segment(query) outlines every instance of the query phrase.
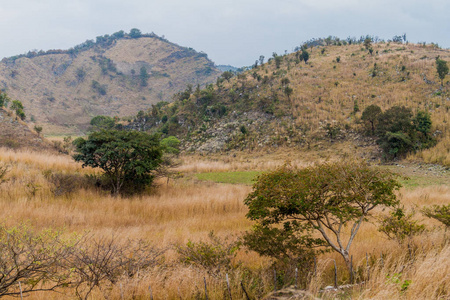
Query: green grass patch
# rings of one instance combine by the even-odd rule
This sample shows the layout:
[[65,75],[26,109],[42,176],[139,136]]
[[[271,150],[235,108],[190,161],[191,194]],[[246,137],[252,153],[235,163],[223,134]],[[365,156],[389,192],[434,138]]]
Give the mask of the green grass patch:
[[200,180],[211,181],[219,183],[239,184],[252,185],[255,178],[263,172],[260,171],[238,171],[234,172],[217,172],[201,173],[194,175]]
[[446,176],[446,177],[424,176],[410,176],[408,179],[402,178],[399,180],[403,187],[412,189],[413,188],[423,187],[435,185],[449,185],[450,183],[450,178]]

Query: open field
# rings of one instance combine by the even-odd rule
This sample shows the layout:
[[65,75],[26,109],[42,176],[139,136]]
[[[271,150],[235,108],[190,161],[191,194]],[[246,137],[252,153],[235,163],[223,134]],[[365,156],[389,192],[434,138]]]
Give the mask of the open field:
[[[210,299],[225,299],[226,286],[223,278],[214,277],[203,269],[181,264],[173,245],[184,245],[189,241],[208,241],[208,235],[212,230],[219,237],[238,236],[244,231],[250,229],[252,224],[245,216],[247,209],[243,201],[251,190],[250,180],[261,171],[270,170],[282,164],[282,160],[255,158],[244,156],[209,159],[196,157],[185,157],[179,169],[184,176],[169,182],[162,180],[159,186],[146,195],[123,198],[113,198],[107,193],[88,185],[57,195],[55,185],[48,180],[49,173],[73,174],[80,178],[98,172],[92,169],[83,169],[69,157],[27,152],[16,152],[0,148],[0,161],[11,167],[0,187],[0,219],[4,225],[11,226],[26,223],[38,230],[52,229],[63,229],[66,235],[88,232],[97,238],[114,238],[123,244],[128,239],[142,239],[160,248],[170,249],[165,253],[165,265],[156,267],[144,272],[136,278],[124,277],[109,289],[93,291],[91,299],[120,299],[123,293],[125,299],[149,299],[149,285],[155,299],[181,299],[204,299],[204,276],[207,282]],[[376,229],[375,218],[363,225],[351,249],[356,268],[363,279],[366,268],[366,252],[370,258],[372,276],[366,285],[345,292],[347,298],[370,299],[444,299],[449,297],[450,249],[448,234],[439,227],[439,223],[425,217],[418,213],[417,217],[429,230],[413,240],[414,260],[411,261],[405,246],[386,239]],[[399,167],[389,166],[393,171],[409,176],[399,194],[405,208],[419,210],[422,206],[450,204],[450,173],[446,170],[404,165]],[[269,260],[241,249],[233,262],[234,268],[229,271],[234,299],[245,299],[239,284],[242,279],[252,297],[258,298],[274,289]],[[337,260],[340,283],[349,283],[343,260],[332,252],[318,257],[318,275],[307,288],[314,294],[325,297],[318,290],[333,283],[331,258]],[[31,293],[29,299],[72,299],[74,294],[70,287],[59,290],[65,294],[47,293]],[[300,166],[310,164],[300,159],[294,163]],[[378,265],[381,252],[384,259],[384,266]],[[407,280],[411,280],[406,289],[401,287]],[[378,210],[376,214],[381,215],[384,211]],[[228,182],[233,184],[215,183]]]

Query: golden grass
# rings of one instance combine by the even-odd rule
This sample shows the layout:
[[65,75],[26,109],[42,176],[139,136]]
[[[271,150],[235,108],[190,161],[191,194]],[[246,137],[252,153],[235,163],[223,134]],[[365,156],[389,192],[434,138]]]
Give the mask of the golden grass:
[[[96,171],[91,169],[83,169],[69,157],[28,152],[15,152],[0,148],[0,162],[11,164],[12,170],[5,176],[10,181],[0,184],[0,219],[9,225],[26,222],[38,229],[53,228],[64,228],[67,233],[88,231],[98,237],[117,237],[121,240],[142,238],[160,247],[171,247],[175,244],[184,244],[189,240],[196,241],[205,240],[209,232],[213,231],[219,236],[238,235],[251,227],[252,223],[244,217],[248,208],[242,203],[252,187],[241,185],[229,185],[200,182],[188,177],[170,181],[168,186],[163,180],[159,187],[150,194],[126,198],[115,198],[104,192],[89,188],[77,190],[70,194],[57,197],[51,191],[52,185],[44,178],[43,171],[68,173],[85,175]],[[429,231],[414,241],[420,249],[413,265],[403,270],[402,280],[413,281],[405,292],[399,291],[399,284],[389,283],[385,276],[395,273],[403,265],[408,263],[405,257],[405,247],[385,239],[377,230],[376,217],[363,225],[351,249],[355,265],[363,269],[367,253],[377,260],[382,252],[387,263],[382,267],[373,266],[372,278],[363,289],[351,292],[355,299],[381,299],[388,294],[390,299],[413,299],[416,294],[422,299],[431,299],[438,295],[440,290],[448,289],[449,245],[443,245],[443,232],[436,229],[439,224],[418,214],[418,218],[428,227]],[[210,299],[224,299],[224,278],[212,278],[204,272],[179,264],[175,251],[168,251],[166,258],[167,262],[173,264],[172,268],[154,269],[136,279],[124,279],[108,293],[110,299],[120,299],[123,292],[127,299],[149,297],[149,286],[151,286],[155,299],[179,299],[179,290],[185,300],[203,296],[203,276],[207,280]],[[312,162],[302,159],[302,155],[293,153],[271,154],[268,159],[258,155],[253,157],[242,154],[231,157],[184,157],[184,163],[179,169],[186,173],[238,170],[266,170],[281,165],[287,156],[296,158],[295,164],[302,166]],[[426,205],[450,203],[450,185],[439,185],[400,190],[402,202],[407,209],[414,208],[418,209]],[[271,275],[263,271],[271,262],[251,252],[239,251],[235,264],[241,262],[244,267],[252,269],[260,277],[248,278],[247,284],[258,281],[266,290],[260,290],[261,295],[271,289]],[[318,295],[320,289],[333,283],[330,259],[335,259],[338,263],[340,283],[348,281],[344,263],[338,255],[330,253],[319,257],[319,268],[322,274],[310,287],[311,292]],[[229,274],[234,288],[233,297],[239,299],[243,296],[239,286],[244,269],[238,269]],[[31,294],[31,299],[60,299],[61,295],[45,293]],[[91,299],[104,299],[104,293],[96,289]],[[32,190],[33,184],[37,189],[33,195]],[[378,209],[377,214],[384,213]]]

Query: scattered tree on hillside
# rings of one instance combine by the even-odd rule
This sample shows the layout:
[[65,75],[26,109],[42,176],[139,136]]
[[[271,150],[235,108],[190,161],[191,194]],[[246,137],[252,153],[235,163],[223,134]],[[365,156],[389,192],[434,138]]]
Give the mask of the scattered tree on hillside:
[[7,106],[10,101],[10,99],[6,93],[2,92],[0,92],[0,108],[3,107],[7,107]]
[[41,133],[43,129],[43,128],[44,127],[36,125],[35,124],[34,129],[38,135],[39,137]]
[[370,37],[366,37],[364,40],[364,46],[367,50],[371,48],[372,43],[372,39]]
[[25,114],[23,110],[24,108],[22,102],[18,100],[13,100],[11,105],[10,108],[11,109],[15,111],[17,117],[18,117],[22,120],[24,120],[26,118]]
[[143,132],[133,131],[104,130],[91,133],[86,140],[83,138],[78,138],[73,142],[76,148],[77,153],[73,156],[76,161],[83,162],[83,167],[89,166],[95,168],[102,168],[106,178],[111,187],[112,194],[116,196],[120,194],[123,187],[127,187],[136,191],[140,191],[153,182],[154,175],[150,173],[160,165],[162,153],[158,137],[149,135]]
[[369,125],[370,123],[370,127],[372,135],[375,135],[375,126],[377,122],[379,116],[382,112],[381,108],[378,106],[374,104],[373,104],[369,106],[363,111],[361,119],[364,121],[368,122]]
[[140,86],[143,87],[147,86],[148,84],[148,79],[150,76],[147,71],[147,69],[143,66],[142,68],[141,66],[139,78],[140,80]]
[[138,38],[142,36],[142,34],[140,30],[136,28],[134,28],[130,30],[129,36],[132,38]]
[[447,61],[443,60],[438,57],[436,60],[436,67],[438,75],[441,80],[441,86],[443,86],[443,81],[448,73],[449,72],[449,68],[447,64]]
[[232,72],[230,71],[226,71],[222,73],[221,76],[223,79],[227,80],[228,83],[233,76],[234,76]]
[[[326,245],[342,256],[350,272],[352,271],[350,256],[350,247],[362,223],[370,216],[372,211],[378,206],[391,207],[398,204],[395,192],[400,186],[393,174],[369,166],[363,163],[352,162],[327,163],[302,169],[285,166],[275,171],[260,175],[253,187],[253,192],[248,195],[244,202],[249,207],[248,218],[257,222],[253,232],[247,233],[247,240],[255,235],[263,236],[264,246],[258,249],[270,249],[275,242],[281,246],[286,244],[292,249],[292,243],[303,249]],[[311,231],[317,231],[321,236],[320,240],[311,235]],[[351,228],[348,236],[342,231],[346,226]]]
[[306,64],[309,59],[310,56],[308,51],[305,49],[303,49],[300,57],[305,63]]

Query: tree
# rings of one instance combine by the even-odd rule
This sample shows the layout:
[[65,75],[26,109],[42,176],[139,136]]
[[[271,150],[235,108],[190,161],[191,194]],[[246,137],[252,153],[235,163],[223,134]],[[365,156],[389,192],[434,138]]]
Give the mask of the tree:
[[370,49],[371,47],[372,39],[370,37],[366,37],[364,41],[364,45],[366,49]]
[[132,38],[138,38],[142,36],[142,34],[140,30],[136,28],[134,28],[130,30],[129,36]]
[[41,133],[43,129],[43,128],[44,127],[36,125],[35,124],[34,129],[38,135],[39,137]]
[[378,106],[374,104],[373,104],[369,106],[363,111],[361,119],[364,121],[366,121],[371,124],[370,125],[372,135],[375,135],[375,125],[377,122],[379,116],[382,112],[381,108]]
[[83,162],[83,167],[89,166],[95,168],[99,168],[103,169],[105,175],[111,186],[111,191],[115,196],[119,195],[123,187],[127,187],[132,188],[136,191],[141,190],[153,182],[154,175],[150,173],[157,168],[161,162],[162,153],[158,138],[156,135],[151,136],[143,132],[131,131],[103,130],[98,132],[94,132],[89,135],[87,141],[83,138],[78,138],[73,142],[78,153],[73,156],[76,161]]
[[289,101],[290,99],[291,94],[292,96],[293,90],[291,87],[287,86],[284,88],[284,92],[288,98]]
[[6,93],[2,92],[0,92],[0,107],[6,107],[10,101],[10,99]]
[[310,56],[308,51],[305,48],[304,51],[303,49],[300,57],[302,61],[303,60],[305,63],[306,64],[309,59],[309,55]]
[[23,110],[24,108],[22,102],[18,100],[13,100],[11,106],[9,107],[13,110],[15,110],[16,116],[23,120],[26,118],[25,114]]
[[113,118],[108,116],[98,115],[100,116],[95,116],[95,117],[91,119],[90,124],[92,127],[92,131],[97,131],[103,129],[107,130],[109,129],[113,129],[116,125],[116,120]]
[[148,79],[150,76],[147,71],[147,69],[143,66],[142,68],[141,66],[139,78],[140,78],[140,83],[141,87],[144,87],[148,85]]
[[[268,230],[278,229],[284,232],[291,232],[290,238],[297,238],[300,247],[326,245],[341,255],[350,272],[352,269],[349,251],[352,243],[361,225],[376,207],[381,206],[390,207],[399,204],[394,192],[401,186],[393,174],[369,166],[360,162],[338,162],[317,165],[302,169],[285,166],[275,171],[260,175],[253,187],[253,192],[248,195],[244,202],[250,208],[246,217],[257,222],[257,228]],[[314,240],[308,232],[312,230],[319,232],[321,237],[319,241]],[[350,226],[350,236],[345,240],[343,229]]]
[[438,75],[441,80],[441,86],[443,86],[443,81],[448,73],[449,72],[449,68],[446,61],[443,60],[438,57],[436,60],[436,66]]
[[434,205],[430,207],[424,207],[422,211],[423,214],[428,217],[431,218],[435,219],[441,222],[448,228],[450,228],[450,204],[448,205],[444,205],[440,206],[438,205]]

